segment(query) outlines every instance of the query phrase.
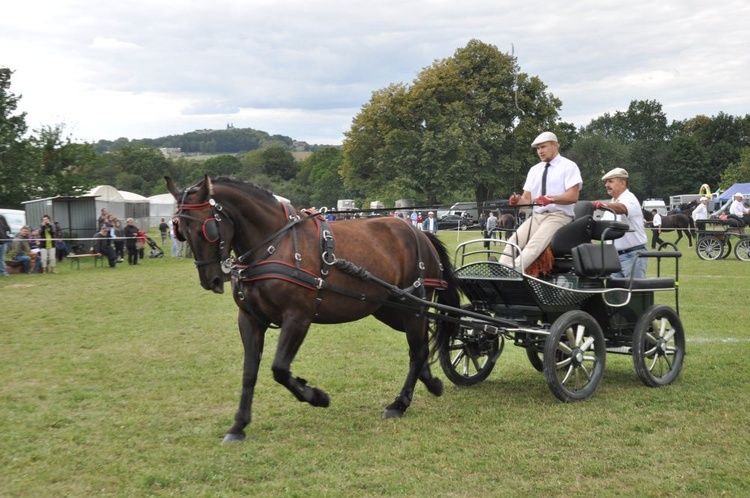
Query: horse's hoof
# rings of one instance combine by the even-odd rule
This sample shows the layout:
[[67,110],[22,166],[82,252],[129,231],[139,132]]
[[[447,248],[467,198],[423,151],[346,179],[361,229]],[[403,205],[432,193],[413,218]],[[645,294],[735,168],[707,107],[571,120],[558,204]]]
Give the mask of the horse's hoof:
[[438,378],[433,378],[425,384],[429,392],[435,396],[438,397],[442,395],[444,391],[444,385],[442,381]]
[[245,440],[247,436],[243,433],[239,434],[227,433],[223,439],[222,444],[241,442]]
[[404,415],[404,411],[399,409],[393,408],[386,408],[383,414],[383,419],[400,418]]
[[317,388],[313,388],[314,396],[310,403],[314,406],[319,407],[330,407],[330,399],[329,395],[325,392]]

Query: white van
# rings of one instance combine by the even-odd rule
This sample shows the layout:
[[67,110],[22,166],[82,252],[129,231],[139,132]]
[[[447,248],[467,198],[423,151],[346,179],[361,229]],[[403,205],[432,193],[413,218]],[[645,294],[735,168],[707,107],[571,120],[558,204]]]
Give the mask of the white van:
[[646,210],[646,211],[650,212],[654,209],[656,209],[657,213],[661,215],[667,215],[667,208],[664,201],[660,199],[647,199],[642,202],[642,209]]
[[10,226],[11,232],[14,235],[18,234],[21,228],[26,225],[26,214],[24,210],[4,209],[0,208],[0,215],[3,215]]

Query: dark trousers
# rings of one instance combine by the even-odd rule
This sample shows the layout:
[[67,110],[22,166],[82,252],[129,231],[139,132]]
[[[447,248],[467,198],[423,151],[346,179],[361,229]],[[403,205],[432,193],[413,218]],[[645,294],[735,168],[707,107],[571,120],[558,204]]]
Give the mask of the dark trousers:
[[124,259],[124,247],[125,245],[124,241],[116,241],[114,242],[115,246],[115,252],[117,257],[121,259]]
[[665,242],[660,238],[658,229],[652,229],[653,236],[651,245],[652,249],[658,248],[662,244]]
[[107,258],[110,267],[116,267],[116,261],[117,257],[116,252],[114,248],[110,246],[104,248],[101,252],[102,256]]
[[130,247],[130,246],[126,249],[128,249],[128,264],[132,264],[134,265],[138,264],[138,253],[139,251],[134,246]]

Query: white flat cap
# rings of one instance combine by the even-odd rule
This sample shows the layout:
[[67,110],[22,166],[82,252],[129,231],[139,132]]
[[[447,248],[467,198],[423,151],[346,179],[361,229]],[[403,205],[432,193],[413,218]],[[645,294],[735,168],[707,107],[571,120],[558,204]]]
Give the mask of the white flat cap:
[[629,178],[629,174],[625,169],[621,168],[614,168],[608,172],[602,177],[602,181],[605,181],[609,179],[616,178]]
[[546,142],[558,142],[556,135],[551,132],[547,131],[542,133],[532,142],[531,147],[535,148],[539,145]]
[[705,197],[700,197],[700,199],[699,199],[702,203],[702,201],[706,201],[709,199]]

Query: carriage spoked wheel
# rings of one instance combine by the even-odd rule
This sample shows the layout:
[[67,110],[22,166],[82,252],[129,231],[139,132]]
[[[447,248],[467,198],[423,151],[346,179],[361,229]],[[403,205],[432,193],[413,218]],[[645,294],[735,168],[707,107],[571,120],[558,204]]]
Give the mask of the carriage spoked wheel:
[[720,258],[724,250],[724,243],[716,237],[712,236],[702,236],[696,245],[696,250],[698,257],[704,260],[715,260]]
[[598,323],[590,314],[580,310],[574,310],[565,313],[553,322],[545,343],[543,358],[544,373],[548,385],[553,394],[563,402],[571,402],[583,400],[594,394],[604,374],[606,355],[605,339]]
[[[467,386],[474,385],[486,379],[493,369],[504,347],[504,339],[496,334],[492,334],[476,328],[461,326],[458,335],[450,338],[446,344],[441,344],[438,355],[441,367],[448,379],[456,385]],[[473,305],[462,305],[462,309],[473,311]],[[438,322],[437,326],[442,326],[442,322]]]
[[736,244],[734,252],[737,259],[747,262],[750,261],[750,239],[746,238],[741,240]]
[[637,322],[633,333],[632,354],[636,372],[645,385],[652,387],[658,387],[670,384],[677,378],[681,370],[685,353],[685,341],[684,330],[680,319],[676,312],[670,307],[665,305],[655,305],[648,308]]
[[727,238],[724,242],[723,251],[724,249],[723,255],[722,253],[721,259],[725,259],[731,254],[732,250],[732,246],[731,239]]
[[528,348],[526,350],[527,357],[529,361],[533,368],[539,372],[543,372],[544,368],[543,363],[543,358],[542,353],[532,349]]

